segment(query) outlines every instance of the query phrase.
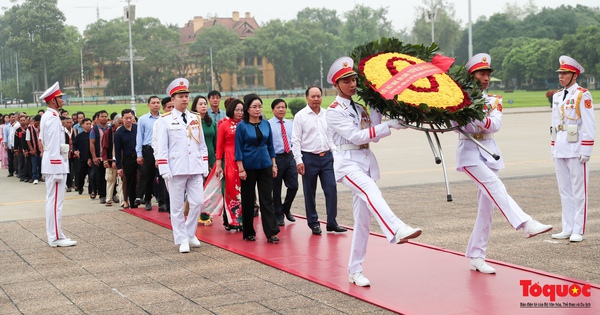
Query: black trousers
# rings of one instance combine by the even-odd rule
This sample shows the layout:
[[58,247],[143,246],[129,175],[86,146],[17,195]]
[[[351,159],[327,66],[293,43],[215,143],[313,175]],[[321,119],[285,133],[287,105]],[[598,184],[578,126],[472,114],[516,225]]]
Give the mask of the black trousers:
[[[86,176],[90,175],[91,169],[91,168],[87,163],[87,159],[79,159],[79,164],[77,172],[78,172],[76,178],[77,179],[76,184],[77,187],[79,192],[82,192],[84,189],[85,180]],[[94,192],[95,184],[90,176],[88,188],[88,194],[90,194]]]
[[140,168],[140,180],[137,186],[137,198],[143,199],[147,202],[151,201],[153,193],[153,186],[154,180],[156,176],[156,172],[155,159],[153,154],[153,150],[151,146],[142,146],[142,153],[144,161],[143,165]]
[[99,198],[105,198],[106,196],[106,181],[105,176],[106,170],[100,161],[99,165],[92,164],[92,168],[93,176],[95,179],[95,190],[97,190]]
[[75,158],[70,158],[68,159],[69,169],[69,173],[67,174],[66,185],[67,188],[72,188],[74,183],[74,174],[76,174],[75,167],[76,163],[75,162]]
[[[278,171],[277,176],[273,180],[273,191],[274,209],[277,220],[283,220],[283,215],[289,213],[294,199],[298,190],[298,175],[296,163],[291,153],[285,154],[277,154],[276,158],[276,162],[278,166]],[[282,202],[281,194],[282,190],[282,184],[284,184],[287,188],[286,194],[283,203]]]
[[16,171],[15,167],[14,150],[10,149],[7,150],[8,163],[8,167],[9,175],[14,175],[15,171]]
[[273,204],[273,179],[272,166],[262,169],[246,169],[247,176],[246,180],[241,180],[241,195],[243,223],[243,237],[255,236],[256,232],[253,225],[254,215],[255,187],[258,186],[258,192],[261,216],[262,224],[264,233],[267,238],[278,234],[280,230],[276,220]]
[[123,156],[122,165],[123,170],[123,174],[125,178],[125,185],[124,198],[128,198],[130,206],[134,206],[136,197],[137,177],[137,155],[131,155],[129,156]]
[[[164,178],[163,180],[162,176],[158,176],[159,181],[158,186],[158,198],[159,206],[163,206],[163,204],[170,213],[170,199],[168,191],[166,188],[166,184]],[[224,220],[227,216],[223,216]]]
[[23,151],[20,151],[17,157],[17,168],[18,174],[20,179],[27,179],[26,176],[27,176],[26,171],[26,161]]
[[316,200],[317,178],[320,178],[321,187],[324,193],[327,217],[327,226],[334,227],[338,225],[336,220],[337,212],[337,190],[333,165],[333,156],[331,152],[328,152],[322,156],[306,152],[302,152],[302,157],[305,167],[305,173],[302,178],[305,203],[305,207],[308,227],[319,226],[318,215],[316,209]]

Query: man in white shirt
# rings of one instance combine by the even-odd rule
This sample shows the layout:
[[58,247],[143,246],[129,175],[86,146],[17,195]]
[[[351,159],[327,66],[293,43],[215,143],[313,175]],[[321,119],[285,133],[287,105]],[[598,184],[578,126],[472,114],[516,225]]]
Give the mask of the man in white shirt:
[[339,226],[336,221],[337,211],[337,191],[333,165],[333,155],[331,150],[333,146],[327,132],[326,111],[321,108],[322,98],[322,90],[316,86],[310,86],[305,93],[308,105],[297,113],[293,118],[292,151],[296,161],[298,174],[302,175],[303,189],[307,222],[313,234],[318,235],[322,233],[319,223],[315,200],[317,180],[319,178],[325,195],[327,219],[326,231],[341,232],[347,232],[345,228]]

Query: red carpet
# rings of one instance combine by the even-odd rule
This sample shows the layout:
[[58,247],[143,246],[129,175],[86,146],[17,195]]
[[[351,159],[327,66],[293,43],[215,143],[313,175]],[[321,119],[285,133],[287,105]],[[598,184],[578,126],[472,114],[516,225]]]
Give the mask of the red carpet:
[[[347,294],[392,311],[408,314],[598,314],[600,309],[600,286],[543,272],[488,259],[497,271],[497,275],[486,275],[468,270],[468,261],[463,254],[413,242],[401,245],[390,245],[382,235],[373,234],[369,241],[367,259],[363,266],[365,275],[371,282],[371,287],[361,288],[348,282],[347,265],[350,249],[352,232],[337,234],[324,232],[322,236],[312,235],[303,218],[298,217],[295,223],[286,222],[279,235],[280,243],[275,245],[267,243],[259,220],[255,220],[258,241],[252,243],[242,240],[242,234],[224,231],[220,217],[216,217],[213,226],[199,226],[197,235],[200,240]],[[167,228],[171,228],[168,214],[156,212],[156,206],[151,212],[140,209],[124,210],[129,213]],[[531,280],[528,296],[524,296],[524,286],[520,282]],[[564,285],[577,290],[577,295],[565,290]]]

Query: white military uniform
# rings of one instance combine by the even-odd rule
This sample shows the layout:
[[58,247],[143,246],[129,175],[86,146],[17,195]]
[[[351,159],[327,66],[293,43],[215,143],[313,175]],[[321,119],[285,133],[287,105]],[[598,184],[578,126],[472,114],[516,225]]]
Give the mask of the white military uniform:
[[[157,121],[158,144],[157,161],[161,175],[169,172],[174,176],[167,184],[170,198],[171,218],[175,243],[180,244],[187,241],[195,236],[198,219],[204,203],[203,190],[203,176],[208,175],[208,154],[199,117],[189,111],[185,111],[187,123],[183,123],[182,113],[174,109],[171,113],[164,114],[162,118]],[[185,220],[183,212],[185,197],[185,192],[188,192],[187,196],[190,206],[187,220]]]
[[[555,163],[556,174],[562,206],[562,232],[584,235],[586,227],[588,192],[588,180],[589,170],[586,163],[580,163],[580,156],[591,156],[594,143],[595,127],[595,121],[592,97],[589,91],[580,87],[577,82],[567,89],[560,90],[553,96],[552,111],[552,121],[553,133],[551,143],[552,153]],[[568,126],[577,126],[574,131],[573,140],[569,141],[568,132]],[[568,94],[564,96],[565,90]]]
[[[175,243],[180,244],[187,242],[195,236],[198,224],[198,219],[204,204],[203,189],[203,177],[208,175],[208,153],[202,130],[202,126],[199,116],[187,110],[183,113],[173,108],[171,112],[163,114],[155,123],[158,138],[156,154],[156,158],[160,175],[172,174],[172,179],[166,182],[170,198],[171,221]],[[186,191],[189,204],[189,212],[186,220],[183,212]],[[183,119],[182,114],[186,115],[187,124]]]
[[64,145],[64,129],[60,119],[59,113],[53,108],[47,108],[47,110],[42,116],[40,124],[40,137],[43,147],[43,152],[41,170],[45,177],[46,191],[46,230],[49,243],[66,238],[62,231],[61,226],[62,210],[64,198],[67,174],[69,173],[68,156],[65,154],[61,154],[61,144]]
[[[532,218],[523,211],[507,192],[504,185],[498,176],[498,170],[504,168],[502,157],[497,161],[489,154],[461,134],[456,153],[457,170],[465,173],[473,180],[478,187],[478,215],[466,251],[466,256],[473,258],[485,258],[488,241],[491,230],[494,207],[498,208],[504,216],[515,229],[519,229],[527,221]],[[502,97],[495,95],[488,95],[484,93],[485,103],[484,107],[485,115],[484,120],[472,122],[461,129],[470,134],[483,145],[491,151],[500,156],[500,151],[493,138],[493,134],[499,131],[501,126],[502,110]]]
[[362,264],[365,259],[371,219],[373,215],[390,243],[394,243],[395,234],[404,224],[392,211],[382,196],[380,190],[375,183],[380,177],[377,161],[373,153],[368,147],[368,143],[376,141],[391,134],[389,126],[385,124],[374,125],[364,106],[357,104],[353,107],[350,100],[337,96],[336,101],[327,108],[327,124],[333,142],[336,147],[334,151],[334,169],[336,181],[340,182],[349,188],[353,193],[354,232],[348,270],[350,274],[362,272]]

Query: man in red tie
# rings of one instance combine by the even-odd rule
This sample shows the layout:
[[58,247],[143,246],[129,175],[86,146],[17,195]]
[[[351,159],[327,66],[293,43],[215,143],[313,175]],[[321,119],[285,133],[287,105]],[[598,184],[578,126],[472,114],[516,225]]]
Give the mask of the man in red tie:
[[[273,134],[273,145],[276,155],[276,163],[278,166],[277,176],[273,179],[273,191],[274,207],[277,220],[279,226],[285,225],[284,216],[291,222],[295,222],[295,218],[291,214],[290,210],[298,189],[298,174],[296,164],[291,149],[292,122],[286,119],[287,105],[283,99],[277,99],[272,102],[271,106],[274,117],[269,120]],[[288,189],[285,196],[283,204],[281,199],[282,181]]]

